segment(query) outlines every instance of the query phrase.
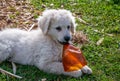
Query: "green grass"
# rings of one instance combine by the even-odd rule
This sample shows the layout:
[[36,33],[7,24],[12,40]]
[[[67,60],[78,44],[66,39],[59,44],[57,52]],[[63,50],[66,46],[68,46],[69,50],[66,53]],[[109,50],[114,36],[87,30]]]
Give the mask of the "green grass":
[[[119,81],[120,79],[120,7],[119,2],[117,5],[116,1],[114,4],[113,0],[60,0],[62,1],[54,0],[31,0],[31,4],[34,5],[35,8],[41,11],[45,10],[46,8],[51,9],[57,9],[62,8],[67,9],[74,13],[78,13],[75,15],[80,15],[84,21],[85,20],[88,24],[88,25],[83,24],[79,22],[76,18],[78,26],[77,27],[77,31],[81,30],[86,34],[89,39],[89,43],[82,46],[81,50],[82,50],[88,61],[89,65],[92,69],[93,70],[93,74],[91,75],[85,75],[80,78],[72,78],[67,76],[50,74],[44,72],[40,70],[33,66],[28,66],[18,65],[17,63],[17,74],[24,77],[22,78],[24,79],[18,79],[12,78],[3,74],[0,74],[0,81],[41,81],[42,78],[46,78],[47,80],[48,81],[90,81]],[[11,65],[11,64],[7,62],[3,62],[5,63],[0,64],[0,68],[1,67],[11,72],[12,72]],[[100,38],[104,38],[103,42],[98,46],[97,47],[96,43]],[[109,36],[109,34],[111,34],[114,36]],[[96,30],[98,31],[100,32],[96,32]]]

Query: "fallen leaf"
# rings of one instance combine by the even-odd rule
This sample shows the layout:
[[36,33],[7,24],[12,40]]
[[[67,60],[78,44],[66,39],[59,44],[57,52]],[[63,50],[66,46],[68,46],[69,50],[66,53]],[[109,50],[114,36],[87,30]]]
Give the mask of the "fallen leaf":
[[96,45],[99,45],[103,42],[104,38],[100,38],[97,42]]
[[42,79],[40,80],[42,81],[46,81],[48,79],[44,78]]

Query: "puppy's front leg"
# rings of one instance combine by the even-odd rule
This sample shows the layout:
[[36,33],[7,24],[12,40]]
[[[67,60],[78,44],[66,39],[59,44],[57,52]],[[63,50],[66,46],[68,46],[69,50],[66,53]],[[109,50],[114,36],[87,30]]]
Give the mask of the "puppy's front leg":
[[58,62],[53,62],[46,64],[46,66],[42,68],[39,69],[42,69],[47,72],[52,73],[58,74],[62,74],[74,77],[80,77],[82,75],[82,71],[81,70],[77,71],[69,72],[65,72],[63,67],[62,63]]

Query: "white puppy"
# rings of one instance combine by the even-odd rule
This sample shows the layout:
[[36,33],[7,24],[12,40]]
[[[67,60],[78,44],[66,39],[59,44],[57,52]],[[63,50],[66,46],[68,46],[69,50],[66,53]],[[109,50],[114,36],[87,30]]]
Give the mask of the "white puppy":
[[38,18],[38,25],[40,29],[28,32],[23,30],[17,29],[8,29],[1,31],[0,32],[0,62],[5,61],[3,60],[8,60],[13,62],[22,64],[27,65],[34,65],[40,69],[41,70],[51,73],[68,75],[70,76],[77,77],[81,76],[83,72],[84,73],[91,74],[92,72],[92,71],[88,66],[84,66],[81,70],[77,71],[69,72],[65,72],[63,68],[62,62],[61,62],[63,50],[63,45],[67,43],[72,39],[71,34],[75,32],[75,22],[74,18],[70,12],[66,10],[47,10],[43,12],[42,16]]

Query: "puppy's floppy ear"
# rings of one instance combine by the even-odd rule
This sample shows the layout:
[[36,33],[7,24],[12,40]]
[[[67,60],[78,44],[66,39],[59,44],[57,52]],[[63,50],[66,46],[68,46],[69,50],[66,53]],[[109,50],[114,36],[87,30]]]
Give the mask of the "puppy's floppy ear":
[[76,28],[75,19],[76,18],[72,17],[71,26],[71,32],[74,34],[76,32]]
[[51,17],[50,19],[50,17],[46,17],[40,16],[38,19],[38,28],[39,26],[44,34],[47,34],[50,24]]

